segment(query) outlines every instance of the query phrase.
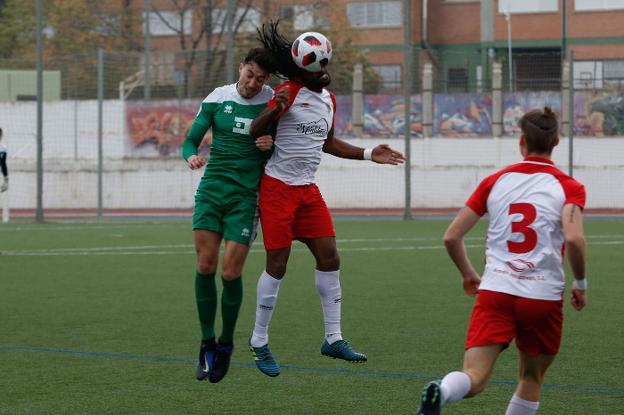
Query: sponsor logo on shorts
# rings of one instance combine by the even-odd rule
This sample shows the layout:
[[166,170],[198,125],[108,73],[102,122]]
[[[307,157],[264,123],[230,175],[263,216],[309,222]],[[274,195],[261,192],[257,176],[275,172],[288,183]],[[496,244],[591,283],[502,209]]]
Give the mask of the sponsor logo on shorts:
[[251,232],[248,228],[244,228],[241,232],[241,236],[245,237],[249,237],[251,233]]

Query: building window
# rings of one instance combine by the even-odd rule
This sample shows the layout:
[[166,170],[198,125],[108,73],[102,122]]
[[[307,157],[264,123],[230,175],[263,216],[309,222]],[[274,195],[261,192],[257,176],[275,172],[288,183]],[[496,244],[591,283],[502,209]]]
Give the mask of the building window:
[[468,70],[465,68],[448,68],[447,73],[448,81],[447,85],[450,92],[468,92]]
[[401,27],[401,1],[386,1],[386,2],[352,3],[347,3],[347,14],[351,27],[358,28],[385,27]]
[[280,7],[280,19],[292,22],[294,30],[306,30],[314,28],[324,28],[329,27],[328,20],[318,5],[289,5]]
[[574,89],[586,89],[603,88],[603,66],[601,61],[575,61],[573,66],[574,76]]
[[562,71],[561,62],[561,53],[560,49],[522,49],[518,48],[513,50],[512,61],[513,59],[513,79],[516,90],[561,90],[561,75]]
[[399,89],[401,86],[401,65],[371,65],[371,68],[377,72],[380,75],[382,82],[381,88],[385,89]]
[[498,10],[500,14],[515,13],[533,13],[554,12],[558,12],[558,0],[499,0],[498,5]]
[[606,60],[602,61],[574,61],[574,86],[578,89],[592,89],[615,88],[620,88],[624,86],[624,60]]
[[624,9],[624,0],[575,0],[575,11],[590,11],[611,10]]
[[[256,33],[256,28],[260,26],[260,14],[258,10],[252,7],[240,7],[236,9],[233,19],[234,29],[237,22],[242,18],[243,14],[245,17],[238,30],[239,33]],[[221,33],[227,31],[226,16],[227,9],[212,9],[213,33]]]
[[[149,16],[150,34],[153,36],[170,36],[177,35],[182,32],[188,36],[192,33],[192,10],[185,10],[182,19],[180,13],[172,11],[149,12]],[[145,25],[144,23],[143,28],[145,34]]]

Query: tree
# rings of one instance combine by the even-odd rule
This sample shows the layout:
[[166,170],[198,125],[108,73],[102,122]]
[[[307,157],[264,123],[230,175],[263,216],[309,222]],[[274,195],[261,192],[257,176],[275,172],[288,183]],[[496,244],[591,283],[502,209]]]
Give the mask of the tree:
[[[313,24],[304,31],[317,31],[322,33],[331,41],[333,50],[332,59],[329,68],[332,78],[331,90],[335,93],[341,95],[347,95],[352,92],[353,70],[356,63],[362,64],[364,73],[364,88],[366,93],[375,93],[381,85],[381,77],[370,65],[366,50],[353,44],[352,32],[344,29],[349,26],[344,5],[336,4],[327,0],[319,0],[302,6],[307,18],[306,23]],[[295,29],[296,13],[280,13],[285,19],[280,22],[281,29],[289,39],[294,39],[303,31]],[[301,21],[301,10],[297,10],[300,12],[299,17]]]
[[[192,75],[197,72],[196,64],[199,57],[203,58],[199,85],[192,89],[194,93],[203,93],[205,89],[211,89],[217,82],[222,80],[226,56],[224,47],[227,30],[226,17],[226,2],[211,0],[170,0],[166,11],[174,11],[177,17],[176,22],[171,22],[163,13],[164,9],[160,10],[154,9],[153,12],[159,17],[160,21],[178,37],[183,68],[183,96],[189,96],[191,92],[191,83]],[[252,8],[252,0],[233,0],[233,33],[238,33],[245,22]],[[185,26],[185,17],[190,12],[193,17],[193,25],[190,35]]]
[[18,52],[34,47],[35,39],[36,20],[35,15],[35,3],[31,1],[10,0],[6,0],[0,10],[0,58],[15,58]]

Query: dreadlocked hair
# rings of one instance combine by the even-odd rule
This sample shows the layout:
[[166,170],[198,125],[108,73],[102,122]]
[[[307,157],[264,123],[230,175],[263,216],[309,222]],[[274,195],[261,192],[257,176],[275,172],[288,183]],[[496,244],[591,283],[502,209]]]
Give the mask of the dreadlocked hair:
[[301,73],[301,69],[294,62],[291,54],[292,42],[285,38],[278,30],[279,20],[275,21],[270,21],[269,24],[263,24],[261,29],[258,29],[258,40],[262,43],[264,47],[271,55],[276,64],[276,71],[284,77],[290,78]]
[[544,107],[543,111],[538,109],[527,112],[519,121],[519,125],[525,138],[527,145],[528,152],[546,153],[550,153],[557,143],[558,137],[558,121],[556,116],[550,107]]

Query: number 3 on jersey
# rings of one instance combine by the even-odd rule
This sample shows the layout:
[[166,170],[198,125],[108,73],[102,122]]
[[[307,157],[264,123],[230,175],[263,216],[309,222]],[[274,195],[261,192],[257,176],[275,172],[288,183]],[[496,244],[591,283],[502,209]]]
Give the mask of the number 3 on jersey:
[[532,204],[526,203],[514,203],[509,205],[509,215],[517,214],[521,214],[522,216],[521,220],[511,222],[511,229],[512,233],[522,233],[525,239],[521,242],[507,241],[507,246],[510,253],[521,254],[529,252],[535,248],[538,239],[536,231],[529,226],[535,221],[537,214],[536,208]]

